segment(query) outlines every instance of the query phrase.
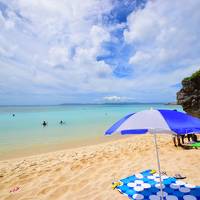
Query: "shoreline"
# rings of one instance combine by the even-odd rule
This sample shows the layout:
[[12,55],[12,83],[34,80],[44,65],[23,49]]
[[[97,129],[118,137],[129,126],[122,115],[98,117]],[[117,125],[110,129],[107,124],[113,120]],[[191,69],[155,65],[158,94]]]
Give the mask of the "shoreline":
[[52,153],[58,151],[71,150],[83,147],[91,146],[114,141],[127,138],[131,136],[124,136],[117,134],[113,135],[115,136],[98,136],[94,137],[89,140],[87,139],[73,140],[69,141],[71,142],[65,141],[58,143],[52,144],[38,144],[32,145],[26,148],[19,148],[15,150],[7,151],[6,151],[2,153],[0,151],[0,161],[15,159],[32,156],[36,156],[41,154]]

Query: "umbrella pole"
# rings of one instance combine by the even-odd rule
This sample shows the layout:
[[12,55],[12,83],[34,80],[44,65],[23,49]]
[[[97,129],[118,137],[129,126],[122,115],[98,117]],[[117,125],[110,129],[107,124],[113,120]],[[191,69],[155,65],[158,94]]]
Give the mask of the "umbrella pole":
[[163,200],[164,196],[163,198],[163,189],[161,175],[160,161],[159,156],[158,150],[157,139],[156,133],[153,133],[154,137],[155,148],[156,150],[157,162],[159,174],[160,184],[161,199],[162,200]]

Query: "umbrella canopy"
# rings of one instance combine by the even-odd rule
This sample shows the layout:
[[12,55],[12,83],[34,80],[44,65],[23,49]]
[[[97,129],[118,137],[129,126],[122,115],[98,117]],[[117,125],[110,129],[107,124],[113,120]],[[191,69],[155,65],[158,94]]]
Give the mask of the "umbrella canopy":
[[108,135],[109,135],[115,132],[123,134],[143,134],[148,132],[152,133],[169,133],[184,134],[194,132],[200,132],[200,120],[187,114],[178,111],[172,110],[156,110],[152,109],[150,110],[146,110],[135,113],[130,114],[126,116],[117,122],[109,129],[104,133]]

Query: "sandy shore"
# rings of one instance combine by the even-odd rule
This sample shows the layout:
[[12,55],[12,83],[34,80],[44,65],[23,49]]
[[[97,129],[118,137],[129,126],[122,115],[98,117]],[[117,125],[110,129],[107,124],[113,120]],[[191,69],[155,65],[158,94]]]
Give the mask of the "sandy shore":
[[[0,163],[0,200],[7,199],[26,200],[30,199],[39,200],[63,199],[68,200],[117,200],[128,199],[115,190],[112,190],[111,185],[112,182],[140,171],[147,169],[156,169],[155,150],[153,144],[153,138],[149,135],[143,135],[141,136],[135,136],[106,143],[50,153],[42,154],[34,156],[2,161]],[[160,136],[158,142],[160,149],[161,166],[163,171],[166,171],[169,176],[179,173],[187,176],[186,182],[193,184],[200,185],[199,165],[200,161],[200,150],[185,150],[181,148],[175,148],[172,143],[170,136]],[[10,194],[10,188],[19,187],[19,190]]]

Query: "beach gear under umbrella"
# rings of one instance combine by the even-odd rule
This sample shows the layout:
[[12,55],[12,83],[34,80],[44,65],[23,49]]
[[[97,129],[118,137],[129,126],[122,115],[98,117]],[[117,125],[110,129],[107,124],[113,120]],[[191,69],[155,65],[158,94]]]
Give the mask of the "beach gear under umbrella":
[[158,169],[159,173],[160,185],[161,195],[161,199],[163,200],[163,192],[161,176],[160,164],[158,150],[156,134],[161,134],[167,133],[174,134],[184,134],[194,132],[200,132],[200,120],[187,114],[173,110],[159,110],[149,109],[151,110],[146,110],[135,113],[130,114],[126,116],[117,122],[109,129],[105,132],[106,135],[110,135],[115,132],[117,133],[121,133],[122,135],[131,134],[142,134],[149,133],[153,134],[156,152]]

